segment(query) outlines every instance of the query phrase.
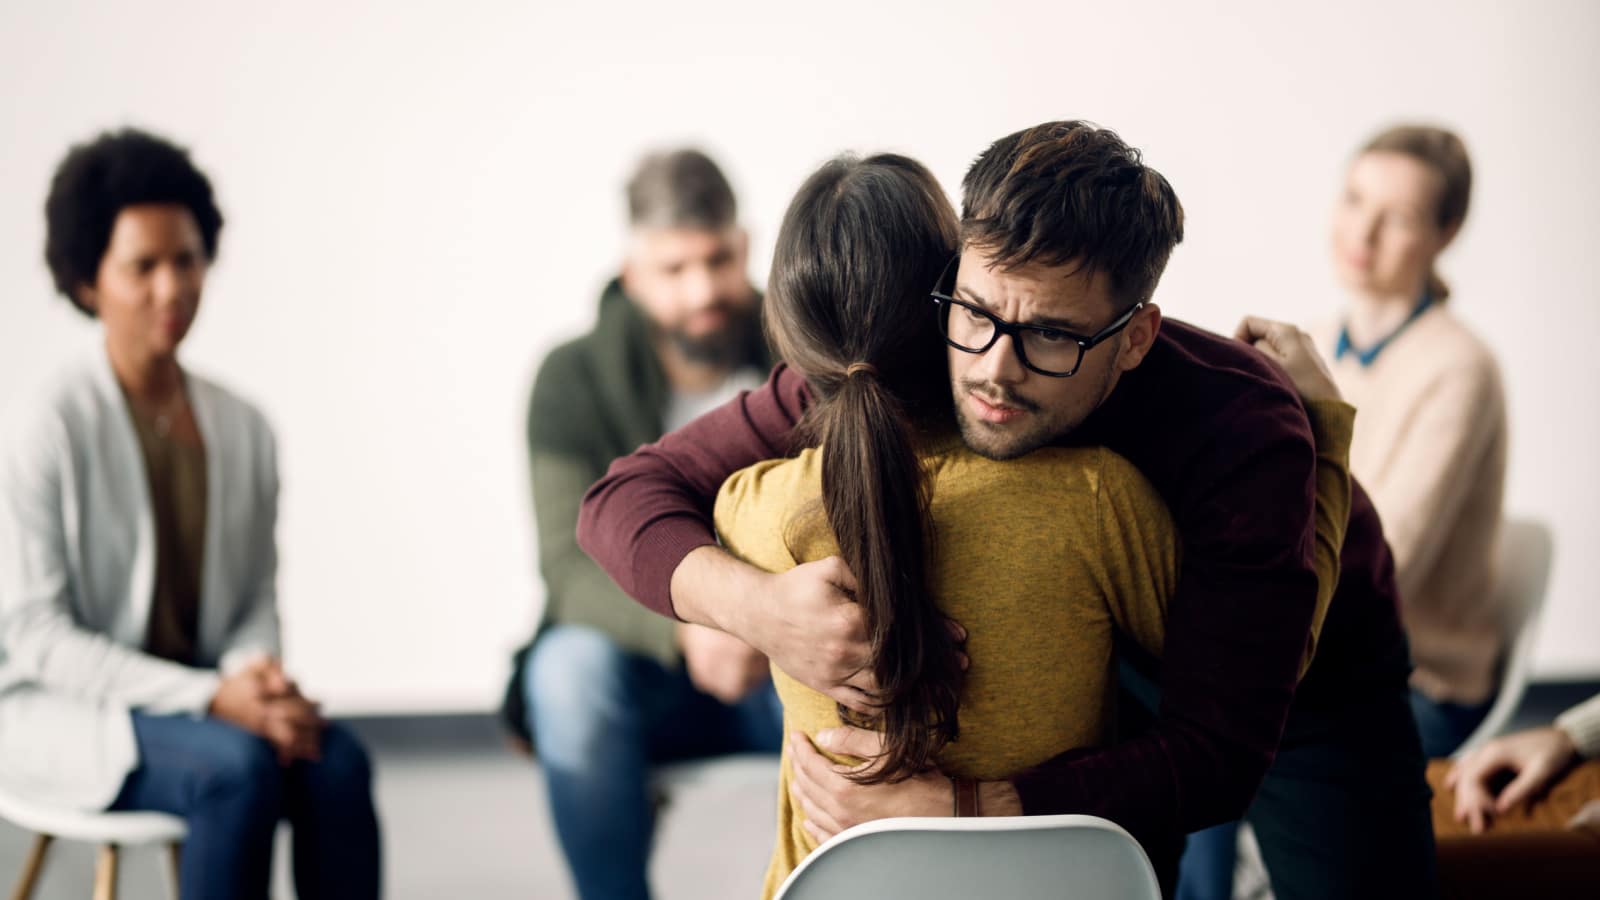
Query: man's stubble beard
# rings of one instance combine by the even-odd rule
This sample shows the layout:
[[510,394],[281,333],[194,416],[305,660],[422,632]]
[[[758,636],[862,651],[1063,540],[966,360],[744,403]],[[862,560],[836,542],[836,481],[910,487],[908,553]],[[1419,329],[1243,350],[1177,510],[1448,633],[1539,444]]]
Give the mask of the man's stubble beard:
[[[1080,413],[1065,421],[1052,421],[1045,406],[1025,398],[1008,389],[995,388],[987,382],[959,379],[954,383],[953,394],[957,422],[964,442],[971,451],[987,459],[1001,461],[1015,459],[1039,449],[1062,441],[1092,415],[1107,399],[1111,391],[1115,368],[1114,364],[1100,373],[1099,382],[1094,388],[1095,401]],[[996,393],[1000,402],[1026,409],[1034,416],[1037,427],[999,446],[991,439],[996,435],[986,424],[971,417],[966,400],[974,388],[991,388],[980,392],[980,396],[991,396]]]

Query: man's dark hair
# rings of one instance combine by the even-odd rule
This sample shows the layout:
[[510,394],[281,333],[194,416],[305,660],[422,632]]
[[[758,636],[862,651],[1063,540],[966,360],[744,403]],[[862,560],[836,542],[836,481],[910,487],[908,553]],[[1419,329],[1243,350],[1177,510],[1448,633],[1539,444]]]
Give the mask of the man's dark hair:
[[207,260],[215,260],[223,217],[215,204],[209,179],[190,161],[186,150],[150,133],[129,128],[101,134],[90,142],[73,146],[55,171],[45,207],[47,231],[45,255],[56,289],[86,316],[95,317],[94,311],[84,306],[76,293],[80,287],[94,284],[117,217],[124,208],[144,204],[181,204],[190,211],[200,232]]
[[1031,264],[1055,265],[1076,264],[1107,277],[1120,310],[1150,299],[1175,245],[1183,239],[1183,211],[1175,192],[1162,174],[1143,164],[1140,152],[1124,143],[1114,132],[1080,120],[1045,123],[999,139],[979,156],[963,179],[962,243],[984,249],[1001,269],[1012,270]]
[[716,163],[700,151],[692,148],[651,155],[642,160],[627,186],[630,225],[636,228],[688,228],[717,231],[733,226],[737,219],[737,204],[729,183]]

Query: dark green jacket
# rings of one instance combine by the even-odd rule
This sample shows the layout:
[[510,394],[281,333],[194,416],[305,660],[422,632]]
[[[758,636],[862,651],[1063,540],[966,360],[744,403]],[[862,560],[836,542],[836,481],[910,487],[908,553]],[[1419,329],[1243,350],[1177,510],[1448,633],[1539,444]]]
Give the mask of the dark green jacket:
[[[678,657],[671,622],[628,598],[577,545],[575,531],[580,502],[588,487],[604,474],[611,461],[661,437],[670,390],[652,342],[650,325],[615,279],[603,291],[596,325],[589,334],[556,348],[547,357],[536,376],[526,425],[541,571],[548,596],[542,625],[559,622],[592,626],[613,637],[621,646],[674,665]],[[764,342],[757,336],[749,349],[747,364],[766,370],[771,364]]]

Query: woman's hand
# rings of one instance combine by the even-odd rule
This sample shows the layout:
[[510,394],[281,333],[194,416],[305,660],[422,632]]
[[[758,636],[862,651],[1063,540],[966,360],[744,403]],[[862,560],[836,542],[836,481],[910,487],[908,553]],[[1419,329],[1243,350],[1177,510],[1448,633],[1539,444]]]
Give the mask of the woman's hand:
[[[884,818],[905,816],[942,817],[954,814],[954,795],[951,780],[935,767],[898,782],[859,785],[849,775],[870,771],[884,751],[881,733],[845,726],[820,731],[815,738],[816,747],[802,732],[790,734],[791,798],[804,817],[804,829],[819,844],[853,825]],[[1023,814],[1020,798],[1010,781],[979,782],[979,813],[984,816],[1017,816]],[[866,760],[858,765],[836,764],[817,750],[817,746],[837,756],[853,757]]]
[[[1475,835],[1491,827],[1494,815],[1505,813],[1545,788],[1574,763],[1577,757],[1576,748],[1570,736],[1561,729],[1553,726],[1533,729],[1496,738],[1459,759],[1447,775],[1443,784],[1455,791],[1454,820],[1465,823]],[[1515,776],[1496,796],[1491,785],[1504,772]]]
[[223,678],[209,705],[209,714],[268,740],[277,752],[280,763],[286,765],[298,759],[313,760],[319,759],[321,731],[325,725],[318,705],[302,696],[294,682],[286,675],[277,659],[264,657]]
[[1255,317],[1245,317],[1234,334],[1236,338],[1256,348],[1284,370],[1304,401],[1341,400],[1342,396],[1310,336],[1294,325]]

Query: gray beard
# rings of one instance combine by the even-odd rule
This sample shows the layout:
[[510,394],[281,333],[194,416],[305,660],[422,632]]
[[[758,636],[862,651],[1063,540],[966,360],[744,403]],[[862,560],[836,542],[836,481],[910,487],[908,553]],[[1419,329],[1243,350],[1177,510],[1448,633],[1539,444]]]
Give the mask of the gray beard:
[[748,351],[756,338],[760,319],[754,310],[734,312],[727,326],[711,334],[698,337],[691,337],[676,329],[665,330],[661,332],[675,350],[687,360],[697,364],[722,368],[730,368],[747,361]]

